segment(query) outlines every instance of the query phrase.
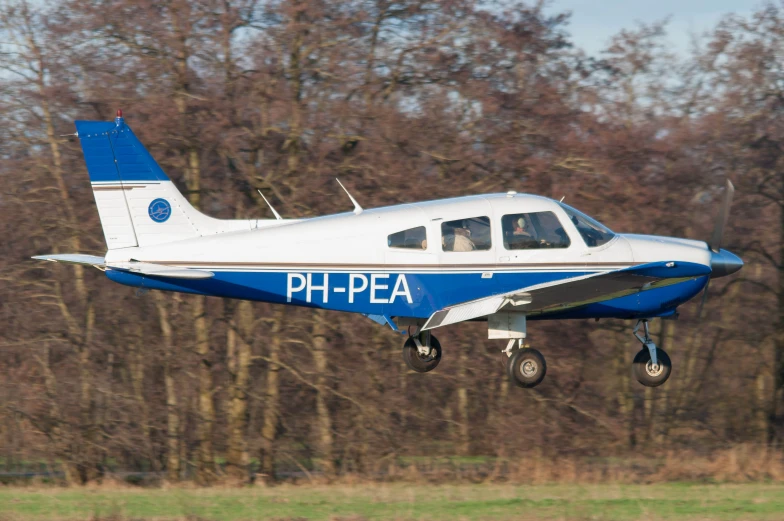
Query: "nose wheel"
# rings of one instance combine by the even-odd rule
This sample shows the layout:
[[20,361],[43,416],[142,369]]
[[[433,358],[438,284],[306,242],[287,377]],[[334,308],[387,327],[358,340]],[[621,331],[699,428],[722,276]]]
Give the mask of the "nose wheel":
[[[670,375],[672,370],[672,365],[668,354],[662,349],[657,347],[649,336],[648,320],[639,320],[633,331],[634,336],[640,341],[643,347],[636,355],[633,361],[633,374],[638,381],[643,385],[649,387],[656,387],[661,385],[666,382]],[[644,331],[644,336],[639,336],[638,331],[642,324]]]
[[423,332],[419,334],[408,338],[403,347],[403,358],[407,366],[414,371],[421,373],[432,371],[440,363],[442,351],[440,344],[436,337],[427,332]]

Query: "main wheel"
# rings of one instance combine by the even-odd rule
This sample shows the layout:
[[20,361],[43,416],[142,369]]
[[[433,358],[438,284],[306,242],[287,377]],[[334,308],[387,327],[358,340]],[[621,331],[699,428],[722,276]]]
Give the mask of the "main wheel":
[[647,348],[643,348],[635,357],[633,363],[633,373],[636,379],[643,385],[649,387],[656,387],[661,385],[666,382],[670,375],[672,370],[672,365],[669,357],[664,350],[657,348],[657,366],[653,365],[650,353]]
[[440,344],[434,335],[430,335],[430,353],[425,356],[421,355],[418,350],[413,338],[409,337],[403,347],[403,358],[408,367],[416,372],[423,373],[431,371],[439,364],[442,352]]
[[526,388],[531,388],[541,383],[545,376],[546,372],[546,364],[545,359],[541,353],[537,350],[532,348],[523,348],[515,351],[509,359],[507,363],[507,373],[511,381],[519,387]]

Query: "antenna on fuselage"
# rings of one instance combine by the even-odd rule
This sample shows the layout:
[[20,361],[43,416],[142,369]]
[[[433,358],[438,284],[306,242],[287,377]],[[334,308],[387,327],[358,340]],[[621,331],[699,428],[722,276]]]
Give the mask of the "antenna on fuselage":
[[263,194],[260,189],[257,189],[258,192],[270,209],[274,215],[277,220],[282,220],[282,218],[274,208],[269,202]]
[[559,202],[563,202],[565,198],[565,196],[562,196],[562,197]]
[[341,187],[346,193],[350,199],[354,206],[353,214],[354,212],[354,214],[358,215],[363,212],[363,209],[359,204],[354,198],[342,184],[337,177],[336,180]]

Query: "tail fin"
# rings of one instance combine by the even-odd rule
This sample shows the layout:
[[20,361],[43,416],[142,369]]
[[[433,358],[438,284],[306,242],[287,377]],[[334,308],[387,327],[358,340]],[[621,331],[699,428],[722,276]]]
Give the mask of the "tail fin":
[[75,121],[108,249],[148,246],[234,230],[250,229],[255,221],[238,221],[213,219],[197,211],[177,189],[125,122],[120,111],[114,122]]

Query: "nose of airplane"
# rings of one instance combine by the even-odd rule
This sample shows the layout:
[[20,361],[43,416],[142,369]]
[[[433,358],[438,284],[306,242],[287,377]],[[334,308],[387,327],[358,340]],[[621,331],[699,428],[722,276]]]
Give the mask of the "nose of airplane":
[[719,253],[711,252],[711,278],[723,277],[734,273],[740,270],[744,264],[740,258],[734,254],[724,249],[720,249]]

